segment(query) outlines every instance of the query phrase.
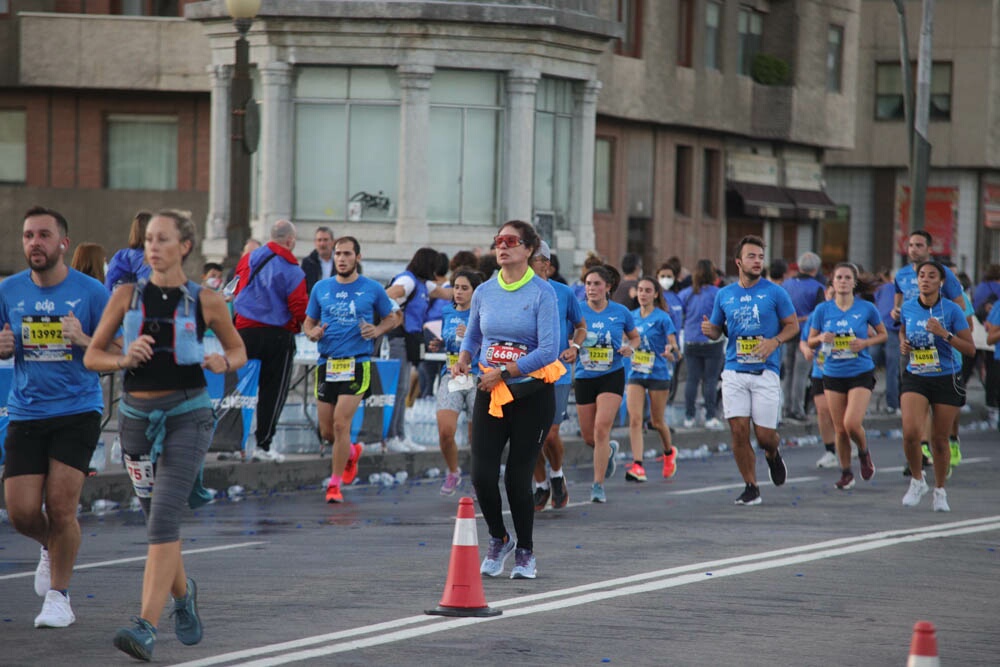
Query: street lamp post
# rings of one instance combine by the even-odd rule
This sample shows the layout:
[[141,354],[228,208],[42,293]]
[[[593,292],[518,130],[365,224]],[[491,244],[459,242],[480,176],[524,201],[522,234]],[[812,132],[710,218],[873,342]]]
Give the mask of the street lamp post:
[[252,96],[252,89],[249,72],[249,48],[246,36],[253,20],[260,8],[261,0],[226,0],[226,6],[239,35],[235,44],[235,61],[232,75],[230,97],[231,125],[229,207],[229,219],[227,225],[227,266],[234,266],[239,260],[244,243],[250,236],[250,180],[251,156],[256,149],[259,132],[258,116],[256,103]]

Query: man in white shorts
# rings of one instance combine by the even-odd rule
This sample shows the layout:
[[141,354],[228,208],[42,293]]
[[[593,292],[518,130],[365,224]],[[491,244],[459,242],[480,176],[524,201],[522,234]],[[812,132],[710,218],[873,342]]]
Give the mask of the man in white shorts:
[[701,327],[704,334],[714,340],[720,337],[725,325],[728,337],[725,366],[722,375],[722,392],[724,415],[730,425],[734,456],[745,483],[745,490],[735,502],[739,505],[756,505],[762,503],[755,470],[756,459],[750,440],[750,423],[752,419],[758,444],[765,452],[772,484],[779,486],[785,482],[787,471],[778,449],[779,438],[777,430],[780,406],[780,365],[782,344],[798,338],[799,327],[794,306],[786,291],[761,276],[765,260],[763,241],[754,235],[742,238],[736,249],[735,261],[739,271],[739,282],[724,287],[716,295],[712,315],[703,320]]

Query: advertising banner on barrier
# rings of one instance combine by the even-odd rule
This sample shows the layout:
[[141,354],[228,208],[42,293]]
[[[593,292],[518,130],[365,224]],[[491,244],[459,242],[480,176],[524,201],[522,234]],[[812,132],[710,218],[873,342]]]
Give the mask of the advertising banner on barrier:
[[247,438],[252,431],[257,402],[260,371],[260,362],[254,359],[249,361],[239,370],[225,374],[215,374],[205,369],[207,389],[216,412],[217,424],[210,451],[245,451]]
[[354,417],[351,429],[351,442],[378,443],[385,439],[392,419],[395,394],[400,368],[400,360],[373,360],[371,378],[370,393],[362,402]]
[[13,357],[9,360],[0,361],[0,465],[4,464],[5,456],[4,444],[9,423],[7,404],[13,373]]

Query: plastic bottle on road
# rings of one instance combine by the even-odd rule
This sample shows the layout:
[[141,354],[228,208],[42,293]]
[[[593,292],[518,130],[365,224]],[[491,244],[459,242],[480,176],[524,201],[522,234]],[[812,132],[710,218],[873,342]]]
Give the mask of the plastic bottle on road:
[[119,503],[108,499],[97,499],[91,505],[91,511],[95,514],[104,514],[109,512],[116,511],[119,507]]
[[237,485],[233,485],[227,488],[227,497],[232,501],[238,501],[243,499],[245,495],[245,490],[243,486]]
[[89,465],[89,468],[99,473],[104,471],[106,462],[105,455],[105,448],[103,440],[99,440],[91,458]]

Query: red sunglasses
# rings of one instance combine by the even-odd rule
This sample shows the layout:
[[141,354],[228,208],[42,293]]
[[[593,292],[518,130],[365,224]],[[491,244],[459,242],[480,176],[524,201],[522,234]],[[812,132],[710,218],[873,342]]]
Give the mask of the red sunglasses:
[[508,235],[498,235],[494,237],[494,245],[498,248],[512,248],[523,244],[523,240],[517,235],[510,234]]

